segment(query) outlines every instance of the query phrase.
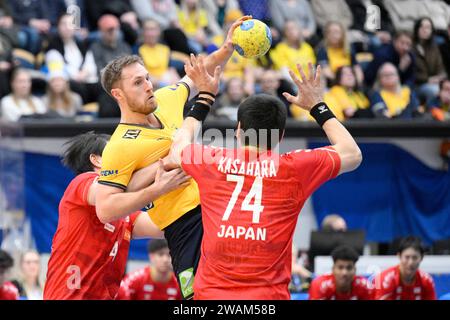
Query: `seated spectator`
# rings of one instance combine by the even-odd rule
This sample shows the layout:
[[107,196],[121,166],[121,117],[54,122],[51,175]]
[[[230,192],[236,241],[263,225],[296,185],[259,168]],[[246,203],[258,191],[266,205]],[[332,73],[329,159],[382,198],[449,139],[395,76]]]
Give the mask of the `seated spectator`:
[[180,78],[176,70],[169,66],[170,58],[170,48],[163,44],[159,43],[161,32],[158,22],[154,20],[146,20],[143,24],[143,33],[144,43],[139,48],[139,54],[143,60],[146,68],[150,75],[151,80],[155,89],[161,87],[171,84],[176,83]]
[[19,293],[21,297],[24,297],[28,300],[43,300],[43,287],[41,286],[39,278],[40,274],[40,257],[39,253],[33,250],[29,250],[22,254],[20,262],[20,270],[21,274],[20,279],[11,282],[19,289]]
[[209,42],[207,34],[208,20],[206,11],[202,8],[201,8],[198,0],[181,0],[180,5],[178,12],[178,18],[182,29],[185,33],[189,40],[189,45],[192,50],[197,53],[202,52],[204,48],[206,48]]
[[299,62],[308,77],[309,68],[308,67],[308,63],[316,64],[316,57],[313,48],[306,42],[304,40],[301,29],[297,22],[290,20],[284,24],[283,32],[284,34],[283,41],[276,45],[274,49],[270,50],[270,56],[276,70],[279,70],[285,79],[291,80],[288,70],[293,70],[299,78],[300,75],[296,66]]
[[399,265],[387,269],[376,275],[373,282],[374,290],[374,300],[436,300],[436,294],[433,279],[429,274],[419,269],[420,264],[423,259],[425,251],[420,239],[416,237],[409,236],[403,239],[399,247],[397,255],[400,261]]
[[46,114],[47,108],[39,98],[32,95],[31,90],[31,77],[29,73],[26,69],[15,69],[11,76],[11,84],[12,92],[8,95],[2,98],[0,103],[1,105],[1,119],[8,121],[18,121],[23,116],[27,116],[35,114]]
[[0,300],[19,300],[19,293],[17,287],[12,284],[12,283],[7,281],[7,276],[9,271],[12,267],[14,263],[13,259],[10,254],[5,251],[0,249]]
[[337,118],[341,121],[351,118],[369,118],[374,116],[369,108],[370,104],[368,99],[362,91],[358,90],[358,86],[353,69],[349,66],[339,67],[336,73],[335,85],[324,95],[324,100],[331,109]]
[[433,118],[439,121],[446,121],[450,120],[450,79],[445,79],[440,82],[439,87],[439,93],[437,97],[429,102],[427,106],[428,111],[432,114]]
[[346,222],[343,217],[337,214],[331,214],[326,216],[325,216],[321,224],[321,230],[326,231],[344,232],[347,231],[347,226]]
[[356,276],[356,263],[359,258],[358,254],[353,248],[346,246],[338,246],[331,254],[333,261],[332,274],[325,274],[314,279],[311,284],[309,291],[309,300],[372,300],[372,291],[369,287],[367,279],[362,276]]
[[281,79],[281,74],[277,71],[270,69],[266,69],[263,73],[260,80],[261,92],[270,95],[278,97],[285,105],[288,113],[288,117],[292,117],[291,109],[290,104],[282,93],[287,92],[294,95],[293,89],[287,81]]
[[446,34],[443,42],[439,47],[445,68],[447,76],[450,77],[450,23],[449,21]]
[[149,242],[147,250],[149,255],[150,265],[142,269],[137,270],[127,275],[121,283],[117,299],[120,300],[181,300],[181,294],[176,277],[172,269],[171,260],[167,240],[163,239],[154,239]]
[[55,112],[62,117],[74,117],[78,112],[82,111],[82,107],[83,105],[81,96],[76,93],[71,91],[69,85],[68,81],[67,76],[64,72],[56,72],[54,71],[49,73],[48,78],[46,95],[42,99],[44,103],[47,107],[49,111]]
[[[233,51],[232,55],[223,69],[222,78],[224,82],[228,81],[232,78],[242,78],[244,90],[247,95],[251,95],[255,93],[255,76],[256,70],[252,60],[242,57],[237,51]],[[228,31],[232,24],[244,14],[239,10],[231,10],[226,13],[223,29],[223,33],[222,35],[218,35],[212,38],[212,43],[208,47],[206,51],[210,53],[218,49],[223,43],[225,39],[223,35],[228,33]]]
[[372,94],[370,101],[372,110],[376,117],[385,118],[411,118],[417,115],[419,108],[419,103],[414,92],[407,86],[402,86],[400,82],[400,78],[396,67],[390,63],[385,63],[380,67],[378,74],[378,84],[375,86],[380,88]]
[[58,19],[57,30],[57,34],[50,40],[47,53],[45,58],[47,67],[50,69],[56,64],[58,69],[62,67],[69,77],[71,89],[81,95],[84,103],[95,102],[101,89],[98,83],[98,72],[92,51],[87,48],[86,44],[75,37],[75,31],[72,25],[73,18],[69,15],[63,15]]
[[47,1],[14,0],[15,1],[9,1],[12,11],[12,17],[15,23],[20,26],[19,40],[21,47],[35,55],[41,50],[42,44],[42,40],[47,37],[50,31],[51,25],[49,13],[50,13]]
[[208,27],[211,32],[214,36],[222,34],[222,29],[225,23],[225,16],[230,10],[234,10],[239,9],[239,5],[237,0],[200,0],[200,4],[205,10],[207,14],[208,23],[209,23]]
[[405,31],[400,31],[395,34],[393,43],[389,45],[380,47],[379,49],[375,51],[373,60],[370,63],[365,70],[365,82],[368,87],[372,87],[376,79],[378,70],[384,63],[389,62],[397,68],[399,72],[401,83],[413,89],[415,81],[414,77],[415,59],[412,50],[412,37],[410,33]]
[[182,31],[181,26],[178,20],[177,8],[174,0],[131,0],[131,3],[140,20],[144,21],[149,19],[156,20],[159,24],[163,33],[163,39],[172,51],[187,54],[193,52],[189,47],[187,38],[184,32]]
[[335,79],[335,74],[338,68],[344,66],[354,66],[355,71],[358,83],[362,83],[364,78],[361,67],[356,62],[354,53],[351,48],[347,38],[347,33],[342,23],[338,22],[330,22],[325,26],[324,35],[324,40],[322,45],[320,45],[317,51],[317,60],[323,69],[323,73],[328,81],[331,82]]
[[[97,68],[98,73],[112,60],[120,56],[132,54],[130,46],[122,40],[119,37],[120,24],[118,19],[114,16],[110,14],[104,14],[97,23],[101,34],[100,40],[95,42],[91,45],[90,50],[92,51]],[[104,90],[100,90],[97,100],[99,104],[99,108],[98,117],[120,117],[120,110],[115,100],[107,94]]]
[[211,109],[212,115],[219,118],[222,117],[233,121],[237,121],[237,112],[239,104],[245,99],[244,85],[242,79],[238,78],[230,78],[225,84],[225,88],[223,93],[216,101],[217,106]]
[[311,0],[311,6],[317,23],[322,30],[326,30],[326,26],[330,21],[331,19],[335,21],[340,21],[344,29],[349,29],[353,22],[353,17],[349,7],[344,0]]
[[435,31],[433,23],[430,18],[421,18],[415,23],[414,30],[414,44],[413,51],[415,55],[415,67],[416,65],[415,74],[416,84],[418,87],[418,98],[424,101],[428,102],[437,96],[439,89],[439,82],[447,77],[439,48],[435,42]]
[[286,33],[286,21],[294,21],[301,31],[301,38],[307,40],[308,40],[314,36],[316,32],[316,23],[314,15],[309,2],[305,0],[273,0],[269,2],[270,11],[273,25],[280,31],[285,30]]
[[271,17],[270,18],[269,2],[272,0],[260,0],[256,1],[252,0],[238,0],[240,9],[241,9],[245,16],[246,15],[250,15],[254,18],[252,19],[257,19],[267,23],[269,22]]

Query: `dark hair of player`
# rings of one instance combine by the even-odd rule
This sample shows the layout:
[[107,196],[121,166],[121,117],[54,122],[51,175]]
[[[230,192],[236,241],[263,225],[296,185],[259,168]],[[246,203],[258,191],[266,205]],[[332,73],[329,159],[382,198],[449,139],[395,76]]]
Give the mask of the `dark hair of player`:
[[149,254],[156,252],[162,249],[168,248],[168,244],[166,239],[153,239],[148,242],[147,250]]
[[[286,107],[282,101],[276,97],[265,94],[258,94],[246,98],[239,106],[237,119],[240,123],[241,130],[243,130],[244,135],[247,130],[251,129],[255,130],[259,133],[261,129],[267,129],[267,141],[260,141],[260,137],[258,133],[257,147],[265,148],[269,150],[276,146],[272,144],[272,135],[279,134],[277,143],[281,140],[285,128],[287,113]],[[244,145],[250,145],[249,141],[244,136]]]
[[72,170],[76,175],[86,172],[93,171],[94,168],[90,160],[90,155],[92,154],[101,156],[104,148],[109,140],[110,136],[106,134],[97,134],[92,131],[78,135],[74,137],[64,144],[68,146],[64,152],[62,162],[65,166]]
[[0,249],[0,270],[6,270],[12,267],[14,262],[13,259],[9,253],[5,251]]
[[425,253],[425,249],[420,238],[412,236],[408,236],[404,238],[403,238],[400,243],[398,248],[397,253],[401,255],[404,250],[411,248],[415,250],[420,253],[421,257],[423,257]]
[[339,260],[347,261],[351,261],[355,263],[359,260],[359,255],[356,250],[349,246],[341,245],[343,246],[339,246],[332,251],[331,255],[333,259],[334,264],[335,263]]

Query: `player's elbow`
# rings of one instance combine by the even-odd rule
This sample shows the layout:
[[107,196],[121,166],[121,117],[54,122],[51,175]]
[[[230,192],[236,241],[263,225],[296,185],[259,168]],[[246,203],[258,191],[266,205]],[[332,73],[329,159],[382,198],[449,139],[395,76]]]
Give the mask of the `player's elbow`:
[[357,146],[356,146],[353,157],[354,159],[355,169],[359,167],[359,166],[362,162],[363,158],[362,153],[359,147]]

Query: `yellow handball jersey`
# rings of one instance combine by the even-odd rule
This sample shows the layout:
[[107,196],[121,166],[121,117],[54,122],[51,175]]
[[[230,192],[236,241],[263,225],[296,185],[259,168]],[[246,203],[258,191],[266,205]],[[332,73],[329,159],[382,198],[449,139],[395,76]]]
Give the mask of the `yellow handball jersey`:
[[[189,96],[189,88],[183,81],[175,85],[162,88],[154,92],[158,107],[154,114],[162,124],[161,130],[140,125],[120,123],[105,148],[102,155],[102,169],[100,175],[99,183],[120,188],[125,190],[131,178],[133,172],[149,165],[166,156],[170,149],[175,132],[183,123],[183,108]],[[145,208],[155,224],[162,230],[183,215],[200,204],[198,186],[192,178],[187,187],[177,189],[160,197]]]

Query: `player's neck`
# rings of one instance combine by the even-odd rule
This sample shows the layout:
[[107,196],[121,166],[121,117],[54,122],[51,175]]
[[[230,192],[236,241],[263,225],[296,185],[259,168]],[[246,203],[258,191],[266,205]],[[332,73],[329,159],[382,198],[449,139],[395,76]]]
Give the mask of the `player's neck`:
[[404,273],[400,267],[400,278],[402,283],[408,285],[410,285],[414,283],[415,282],[416,274],[417,273],[415,273],[411,275],[407,275],[405,272]]
[[120,123],[133,124],[151,127],[157,128],[161,128],[161,124],[153,113],[147,115],[135,112],[129,112],[127,113],[122,113],[121,120],[120,118]]
[[349,285],[345,286],[336,286],[336,292],[340,294],[344,294],[352,292],[351,291],[351,282]]

